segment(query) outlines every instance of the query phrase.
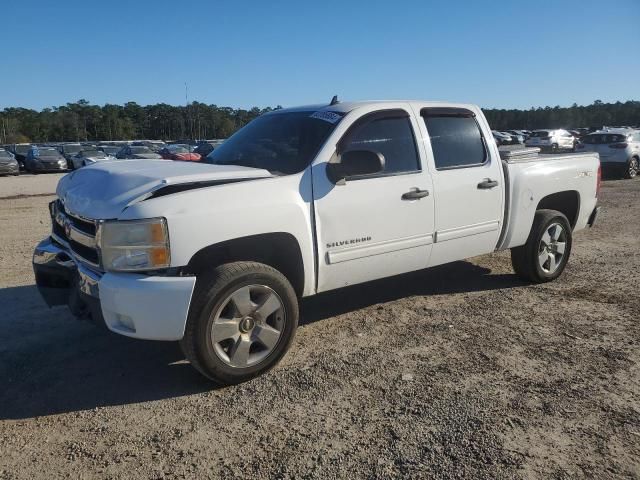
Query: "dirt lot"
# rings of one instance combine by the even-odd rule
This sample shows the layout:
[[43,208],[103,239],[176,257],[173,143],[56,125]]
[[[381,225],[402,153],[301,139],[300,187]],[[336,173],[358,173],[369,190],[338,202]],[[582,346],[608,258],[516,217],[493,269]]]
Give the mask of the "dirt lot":
[[271,374],[234,388],[214,389],[185,363],[177,345],[130,340],[73,319],[66,309],[47,309],[34,287],[30,261],[32,247],[48,232],[47,195],[15,199],[15,194],[53,192],[54,176],[39,176],[36,190],[11,191],[8,183],[27,179],[0,178],[0,198],[0,214],[0,478],[183,478],[187,477],[288,478],[370,478],[399,476],[434,478],[640,478],[640,181],[606,181],[602,195],[603,214],[596,228],[577,234],[571,261],[564,275],[554,283],[536,287],[522,283],[512,273],[507,252],[326,294],[303,302],[303,321],[291,352]]

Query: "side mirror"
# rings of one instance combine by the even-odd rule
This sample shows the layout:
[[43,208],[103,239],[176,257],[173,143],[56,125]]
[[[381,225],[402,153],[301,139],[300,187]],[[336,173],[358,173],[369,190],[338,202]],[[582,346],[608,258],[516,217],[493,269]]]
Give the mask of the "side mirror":
[[384,170],[385,164],[385,158],[381,153],[368,150],[354,150],[343,153],[340,157],[340,162],[332,163],[327,164],[327,173],[330,179],[335,183],[339,183],[349,177],[365,175],[376,173]]

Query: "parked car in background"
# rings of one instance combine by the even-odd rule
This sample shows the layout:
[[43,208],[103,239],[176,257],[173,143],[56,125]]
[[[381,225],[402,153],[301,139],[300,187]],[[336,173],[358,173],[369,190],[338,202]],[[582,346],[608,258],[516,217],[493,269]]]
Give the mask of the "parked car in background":
[[579,140],[584,136],[592,132],[591,131],[591,130],[587,128],[574,128],[572,129],[568,129],[569,133],[570,133],[578,140]]
[[158,140],[139,140],[131,143],[132,146],[145,146],[149,148],[152,152],[158,153],[162,149],[166,147],[166,143],[162,141]]
[[577,150],[583,152],[595,152],[599,154],[602,167],[604,172],[611,175],[623,176],[628,179],[635,178],[640,172],[640,130],[622,129],[611,129],[613,130],[600,131],[584,136],[581,141],[577,146]]
[[24,170],[25,168],[25,160],[30,148],[31,148],[31,144],[25,143],[21,143],[19,144],[14,144],[10,146],[9,151],[13,154],[21,169]]
[[57,148],[53,147],[48,147],[32,146],[29,150],[25,159],[25,169],[30,172],[35,173],[40,172],[63,171],[67,170],[68,166],[67,161]]
[[61,154],[62,154],[69,164],[71,163],[71,158],[84,148],[80,143],[67,143],[56,146]]
[[115,157],[122,148],[122,146],[112,145],[100,145],[96,148],[108,155]]
[[508,130],[504,132],[502,132],[508,134],[511,136],[511,140],[513,144],[524,144],[524,143],[526,139],[525,135],[521,132],[516,130]]
[[496,142],[499,146],[502,145],[506,145],[510,144],[512,140],[511,136],[505,133],[499,131],[493,130],[491,131]]
[[165,159],[184,161],[200,161],[202,157],[200,154],[193,152],[191,147],[189,145],[185,145],[173,144],[174,145],[169,145],[157,152]]
[[84,149],[80,151],[70,159],[69,166],[71,169],[75,169],[101,161],[115,160],[115,156],[108,155],[104,152],[95,148],[90,148],[88,149]]
[[4,149],[0,149],[0,175],[19,175],[20,168],[18,163],[15,157],[11,152]]
[[120,149],[115,158],[122,159],[160,159],[163,157],[161,155],[151,150],[149,147],[141,145],[126,145]]
[[196,148],[195,148],[194,152],[200,154],[203,158],[210,154],[213,150],[223,143],[224,140],[207,140],[205,141],[199,141]]
[[554,152],[562,150],[574,150],[578,140],[566,130],[560,129],[542,129],[533,131],[529,139],[524,143],[529,147],[537,147],[543,150]]

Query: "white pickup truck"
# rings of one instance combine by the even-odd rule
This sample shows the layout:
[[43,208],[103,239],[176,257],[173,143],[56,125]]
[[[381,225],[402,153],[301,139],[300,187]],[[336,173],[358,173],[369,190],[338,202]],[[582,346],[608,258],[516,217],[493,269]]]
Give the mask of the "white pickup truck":
[[239,383],[272,368],[291,346],[298,321],[298,298],[326,291],[510,248],[514,272],[531,282],[546,282],[559,277],[569,259],[573,232],[595,223],[601,169],[596,153],[540,156],[524,151],[501,156],[481,109],[473,105],[411,101],[378,101],[322,105],[279,110],[263,115],[244,127],[199,163],[158,160],[124,160],[103,162],[73,172],[60,179],[56,200],[50,204],[52,234],[35,248],[33,261],[37,285],[49,306],[67,304],[76,316],[92,318],[117,333],[142,339],[179,341],[191,364],[211,380],[225,384]]

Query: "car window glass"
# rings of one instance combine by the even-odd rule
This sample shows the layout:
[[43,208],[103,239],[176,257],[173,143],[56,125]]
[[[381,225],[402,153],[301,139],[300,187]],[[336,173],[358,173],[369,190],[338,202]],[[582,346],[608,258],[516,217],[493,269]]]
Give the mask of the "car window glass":
[[385,117],[372,120],[357,129],[354,134],[350,136],[342,152],[358,150],[368,150],[380,153],[385,157],[385,167],[383,173],[395,173],[410,172],[419,170],[418,156],[412,128],[408,117]]
[[433,152],[436,169],[444,169],[457,168],[484,164],[487,158],[487,153],[480,129],[474,117],[470,116],[437,116],[425,115],[423,117],[429,136]]

